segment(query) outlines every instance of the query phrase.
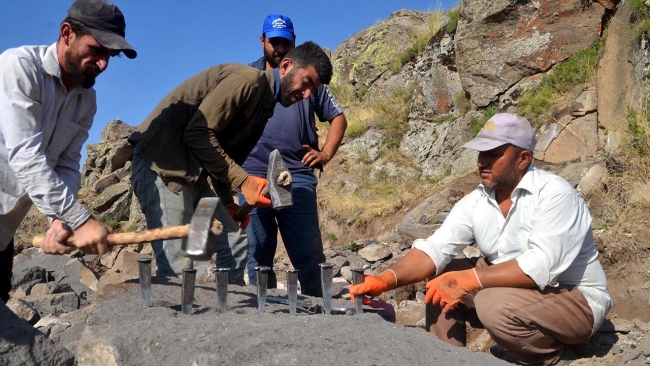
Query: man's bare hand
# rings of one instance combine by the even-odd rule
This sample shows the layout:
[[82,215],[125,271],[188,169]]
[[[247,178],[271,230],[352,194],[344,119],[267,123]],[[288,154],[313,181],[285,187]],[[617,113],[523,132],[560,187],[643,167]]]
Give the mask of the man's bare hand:
[[72,236],[72,229],[63,221],[56,219],[54,219],[40,245],[42,252],[50,254],[66,254],[75,250],[76,248],[71,246],[65,245],[66,241],[71,234]]
[[[87,254],[103,254],[108,252],[112,249],[107,242],[107,235],[113,230],[91,217],[82,225],[74,231],[63,221],[55,219],[52,223],[40,245],[42,252],[50,254],[66,254],[70,253],[76,249],[78,249]],[[67,245],[67,240],[74,233],[74,246]]]
[[307,152],[302,159],[302,163],[309,166],[309,167],[313,167],[317,164],[326,165],[330,160],[330,156],[323,152],[314,149],[308,145],[301,145]]
[[76,247],[86,254],[97,254],[102,255],[112,250],[112,247],[108,245],[107,239],[107,235],[112,232],[111,228],[98,221],[91,217],[82,225],[74,231],[74,242]]

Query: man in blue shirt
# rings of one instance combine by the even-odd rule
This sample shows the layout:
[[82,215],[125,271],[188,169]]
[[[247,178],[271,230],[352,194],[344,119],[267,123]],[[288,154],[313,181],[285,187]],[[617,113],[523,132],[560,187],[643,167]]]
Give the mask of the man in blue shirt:
[[[279,231],[293,267],[298,270],[302,294],[322,297],[319,264],[325,261],[318,218],[316,192],[317,178],[313,171],[316,167],[320,169],[331,160],[338,150],[347,127],[345,116],[324,84],[307,99],[287,107],[277,104],[273,116],[269,119],[262,136],[242,166],[251,175],[266,178],[269,156],[271,150],[278,149],[292,176],[292,190],[294,203],[292,207],[276,210],[271,207],[254,209],[250,214],[250,222],[246,229],[250,246],[247,266],[251,285],[257,284],[254,268],[258,266],[272,266],[277,244],[277,232]],[[292,22],[288,17],[277,14],[269,14],[265,19],[260,40],[265,55],[249,65],[262,70],[276,68],[286,53],[295,47],[295,36]],[[319,150],[315,119],[316,114],[320,121],[329,121],[330,127],[323,148]],[[268,282],[269,289],[277,287],[276,275],[271,271]],[[240,193],[240,203],[245,200]]]

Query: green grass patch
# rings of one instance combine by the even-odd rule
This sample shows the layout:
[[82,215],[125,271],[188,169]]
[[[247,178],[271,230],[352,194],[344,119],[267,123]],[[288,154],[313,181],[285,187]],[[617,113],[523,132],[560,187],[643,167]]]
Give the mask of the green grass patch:
[[648,135],[650,134],[650,115],[647,111],[648,106],[645,105],[642,111],[638,112],[630,108],[627,115],[628,131],[632,138],[631,147],[637,153],[642,156],[650,156],[650,140]]
[[471,107],[470,101],[467,97],[466,92],[462,91],[456,94],[453,99],[454,105],[456,106],[459,115],[463,115],[469,111]]
[[389,65],[389,69],[395,74],[399,73],[405,64],[413,60],[424,51],[430,39],[440,30],[442,23],[442,13],[439,11],[427,12],[427,26],[424,31],[418,32],[413,32],[409,34],[411,41],[411,45],[399,54],[393,62]]
[[487,121],[493,116],[498,113],[498,110],[493,106],[489,106],[482,110],[483,117],[484,115],[484,120]]
[[484,121],[480,119],[476,118],[472,118],[471,121],[471,134],[472,138],[476,137],[484,125]]
[[372,102],[370,107],[376,112],[376,124],[383,133],[384,137],[384,148],[392,149],[398,146],[408,129],[408,115],[412,101],[413,91],[416,89],[414,84],[404,88],[396,88],[390,91],[386,98]]
[[342,246],[342,249],[345,250],[353,252],[357,252],[360,248],[360,247],[355,241],[351,241],[351,242]]
[[650,33],[650,8],[646,0],[629,0],[628,5],[632,13],[632,22],[633,36],[635,40],[638,40],[642,37],[647,37]]
[[572,93],[578,89],[593,83],[596,74],[597,60],[602,41],[598,40],[593,44],[585,49],[573,55],[558,65],[552,72],[548,74],[533,88],[523,93],[517,101],[517,114],[527,117],[535,127],[539,127],[549,113],[558,108],[559,104],[563,101]]
[[456,31],[459,19],[459,7],[457,6],[446,12],[446,15],[450,18],[449,22],[445,25],[445,32],[449,34],[454,34]]
[[118,229],[120,226],[120,222],[117,220],[108,220],[104,222],[105,225],[113,229]]

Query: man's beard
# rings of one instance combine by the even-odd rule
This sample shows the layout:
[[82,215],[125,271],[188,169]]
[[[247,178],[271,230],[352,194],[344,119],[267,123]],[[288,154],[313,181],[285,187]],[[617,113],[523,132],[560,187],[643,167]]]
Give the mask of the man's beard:
[[272,68],[278,68],[280,62],[284,57],[285,56],[281,54],[271,53],[266,52],[266,48],[264,51],[264,55],[265,59],[269,64]]
[[518,179],[516,167],[517,159],[519,154],[515,154],[511,159],[508,164],[503,171],[504,174],[496,178],[495,178],[493,174],[493,180],[485,187],[492,190],[504,188],[509,187],[515,187],[518,182]]
[[91,63],[85,66],[81,65],[81,60],[72,51],[72,47],[65,51],[65,66],[68,71],[72,76],[75,83],[86,89],[91,88],[95,83],[96,75],[88,72],[99,72],[99,67],[95,64]]
[[281,80],[281,85],[279,98],[278,102],[284,107],[288,107],[294,103],[296,103],[290,99],[296,92],[292,85],[292,80],[295,73],[296,68],[294,68],[286,74]]

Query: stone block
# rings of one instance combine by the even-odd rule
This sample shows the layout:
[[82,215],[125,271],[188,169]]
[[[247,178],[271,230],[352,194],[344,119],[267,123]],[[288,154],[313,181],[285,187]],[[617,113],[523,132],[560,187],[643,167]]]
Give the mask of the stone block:
[[74,292],[68,292],[66,293],[34,296],[30,295],[23,298],[24,301],[38,312],[40,316],[43,316],[51,314],[58,316],[61,314],[76,310],[79,306],[79,299]]
[[15,314],[6,306],[0,304],[0,345],[0,365],[28,365],[51,366],[71,366],[75,364],[75,359],[74,354],[63,347],[55,344],[26,321]]
[[99,290],[97,286],[99,277],[91,270],[86,266],[82,264],[80,268],[79,274],[80,278],[80,282],[90,288],[91,290],[95,291]]
[[40,319],[38,312],[34,309],[26,302],[21,299],[15,298],[11,298],[6,304],[9,309],[21,318],[27,321],[31,325],[36,324]]

